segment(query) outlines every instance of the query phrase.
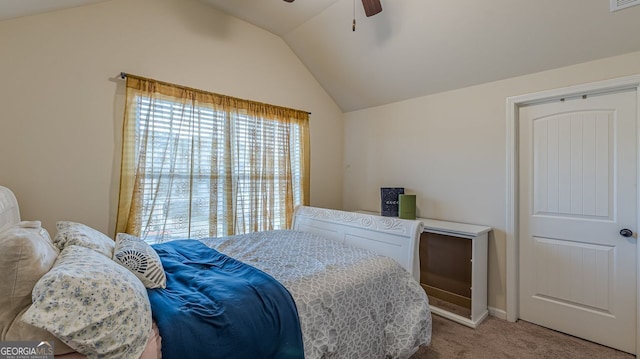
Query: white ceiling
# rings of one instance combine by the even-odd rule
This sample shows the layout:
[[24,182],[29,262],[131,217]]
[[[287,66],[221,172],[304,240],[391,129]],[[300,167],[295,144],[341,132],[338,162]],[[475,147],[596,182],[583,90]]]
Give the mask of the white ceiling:
[[52,11],[100,2],[109,0],[0,0],[0,20],[3,20]]
[[356,0],[357,31],[351,32],[354,0],[299,0],[289,3],[279,0],[200,0],[281,36],[331,96],[343,111],[357,110],[416,97],[640,50],[640,5],[613,13],[609,11],[610,0],[381,0],[384,12],[369,18],[365,17],[360,0]]
[[[198,0],[254,24],[282,37],[343,111],[351,111],[469,86],[640,50],[640,5],[613,13],[609,11],[610,0],[381,0],[384,12],[369,18],[365,17],[360,0],[356,0],[357,31],[352,32],[353,0],[299,0],[289,3],[279,0]],[[0,19],[14,17],[105,0],[3,0],[0,4]]]

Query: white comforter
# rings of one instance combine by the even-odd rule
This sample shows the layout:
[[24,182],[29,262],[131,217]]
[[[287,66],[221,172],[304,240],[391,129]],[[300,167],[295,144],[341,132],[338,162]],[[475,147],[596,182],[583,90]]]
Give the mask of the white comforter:
[[204,244],[268,273],[284,285],[291,293],[297,306],[303,334],[306,359],[327,358],[409,358],[420,345],[428,345],[431,340],[431,315],[426,294],[412,276],[392,259],[374,254],[370,251],[352,247],[308,233],[284,230],[280,231],[260,232],[230,237],[203,239]]

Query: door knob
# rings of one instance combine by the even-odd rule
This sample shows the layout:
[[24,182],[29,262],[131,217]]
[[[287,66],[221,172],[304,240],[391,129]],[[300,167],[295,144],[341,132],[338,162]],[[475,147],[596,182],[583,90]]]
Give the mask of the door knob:
[[629,230],[631,229],[623,229],[619,231],[620,235],[624,237],[631,237],[633,235],[633,231]]

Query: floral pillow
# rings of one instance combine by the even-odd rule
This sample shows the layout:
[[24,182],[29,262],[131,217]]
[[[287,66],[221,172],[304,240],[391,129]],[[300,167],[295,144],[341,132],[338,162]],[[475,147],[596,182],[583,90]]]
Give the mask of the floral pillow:
[[60,251],[71,245],[77,245],[92,249],[110,258],[112,257],[115,245],[114,241],[103,233],[83,224],[69,221],[59,221],[57,224],[57,233],[53,241]]
[[166,277],[162,263],[158,254],[149,244],[135,236],[123,233],[118,233],[116,239],[113,260],[128,269],[140,279],[146,288],[154,289],[155,288],[166,288]]
[[105,256],[85,247],[70,245],[61,252],[51,270],[36,283],[32,295],[33,305],[23,314],[22,321],[50,332],[74,349],[90,358],[139,358],[145,347],[152,326],[151,311],[146,289],[132,273]]

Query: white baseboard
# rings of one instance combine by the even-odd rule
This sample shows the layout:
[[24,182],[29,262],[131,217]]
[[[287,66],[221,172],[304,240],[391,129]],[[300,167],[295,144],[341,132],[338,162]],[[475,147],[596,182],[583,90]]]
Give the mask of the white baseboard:
[[507,318],[507,314],[505,310],[500,309],[492,307],[488,307],[489,315],[500,319],[506,320]]

